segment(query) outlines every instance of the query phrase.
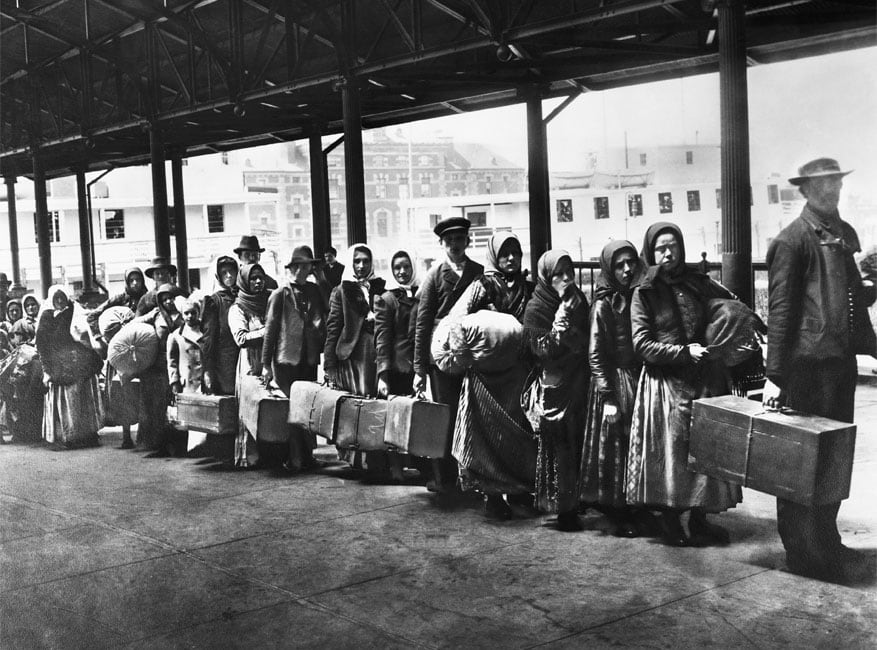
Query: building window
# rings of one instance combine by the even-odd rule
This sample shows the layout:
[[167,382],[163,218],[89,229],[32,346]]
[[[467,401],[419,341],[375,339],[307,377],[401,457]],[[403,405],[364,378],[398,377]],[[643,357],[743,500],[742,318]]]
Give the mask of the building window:
[[225,231],[224,224],[224,205],[207,205],[208,233],[221,233]]
[[779,194],[779,190],[778,186],[774,184],[775,185],[767,185],[768,201],[769,204],[776,204],[780,202]]
[[689,212],[696,212],[701,210],[700,192],[696,190],[692,191],[687,191],[687,195],[688,209]]
[[301,211],[302,201],[301,197],[294,197],[292,203],[292,213],[293,219],[301,219]]
[[642,216],[643,212],[642,194],[630,194],[628,197],[628,213],[630,217],[637,217]]
[[425,155],[421,155],[418,159],[418,165],[421,166],[429,166],[431,163],[431,159],[429,156]]
[[595,219],[608,219],[610,215],[609,212],[609,201],[608,197],[594,197],[594,207]]
[[229,164],[228,157],[228,152],[221,152],[221,161],[223,165],[227,165]]
[[440,214],[429,214],[430,229],[434,229],[437,224],[442,220],[443,216]]
[[383,156],[375,156],[373,159],[373,167],[385,167],[387,163],[387,159]]
[[487,216],[486,211],[471,211],[466,213],[466,218],[468,218],[471,223],[471,227],[486,227],[487,223],[486,215]]
[[486,194],[490,194],[492,189],[492,175],[489,175],[489,174],[485,176],[485,192]]
[[103,211],[104,217],[105,235],[105,239],[124,239],[125,233],[124,210],[118,209],[109,209]]
[[431,174],[427,173],[421,173],[420,176],[420,193],[421,197],[427,197],[431,196]]
[[639,157],[641,166],[646,166],[647,164],[647,154],[645,153],[640,153]]
[[375,212],[375,224],[376,232],[378,237],[388,237],[388,214],[386,210],[379,210]]
[[658,193],[659,212],[662,214],[672,213],[673,207],[672,194],[668,192],[666,193]]
[[573,221],[573,214],[572,199],[558,199],[556,203],[557,209],[557,222],[562,223],[569,223]]
[[389,175],[385,173],[377,173],[374,175],[375,183],[375,198],[379,199],[383,199],[387,198],[387,185],[389,181]]
[[334,175],[329,177],[329,199],[338,199],[340,195],[340,181],[338,175]]
[[692,165],[693,163],[693,151],[689,151],[691,150],[685,152],[686,164],[688,165]]
[[[48,211],[49,235],[49,243],[55,243],[60,242],[60,216],[58,211]],[[38,243],[37,228],[37,213],[34,213],[35,242]]]
[[721,209],[721,188],[717,188],[715,192],[716,192],[716,207],[717,209]]

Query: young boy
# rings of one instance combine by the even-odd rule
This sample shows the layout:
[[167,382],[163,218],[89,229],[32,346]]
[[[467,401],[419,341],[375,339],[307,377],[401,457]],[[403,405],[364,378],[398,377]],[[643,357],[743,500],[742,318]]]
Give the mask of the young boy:
[[[440,320],[445,317],[467,287],[484,272],[484,267],[468,258],[465,251],[471,242],[469,235],[470,221],[462,217],[453,217],[441,221],[433,228],[445,252],[446,259],[430,269],[418,293],[419,303],[416,320],[414,347],[414,391],[419,394],[425,391],[428,376],[433,399],[450,407],[452,423],[455,417],[462,385],[462,378],[444,373],[431,363],[430,352],[433,331]],[[450,438],[444,459],[433,462],[434,478],[434,490],[440,493],[452,492],[457,476],[457,464],[451,455]]]
[[175,394],[183,392],[188,393],[204,393],[204,362],[203,335],[200,319],[200,308],[199,303],[184,299],[179,300],[178,309],[182,315],[183,325],[169,336],[167,350],[168,379],[172,390]]

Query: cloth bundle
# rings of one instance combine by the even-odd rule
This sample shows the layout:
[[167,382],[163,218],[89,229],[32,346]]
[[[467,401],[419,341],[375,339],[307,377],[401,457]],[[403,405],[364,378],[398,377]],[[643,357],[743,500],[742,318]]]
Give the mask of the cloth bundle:
[[437,366],[444,372],[457,375],[464,374],[469,367],[482,372],[496,372],[508,369],[519,360],[522,346],[523,328],[514,316],[488,310],[483,310],[461,317],[447,317],[440,322],[433,335],[431,352]]
[[101,335],[106,341],[110,341],[120,330],[126,324],[133,320],[135,316],[134,312],[127,307],[121,306],[115,306],[107,309],[98,317],[98,329]]
[[744,362],[760,349],[759,336],[767,332],[766,326],[758,315],[742,302],[730,299],[712,299],[707,302],[708,320],[705,335],[705,339],[711,358],[721,360],[728,367],[736,366]]
[[120,329],[109,344],[107,354],[107,360],[124,381],[137,376],[154,364],[159,350],[159,340],[154,327],[145,323],[135,322],[129,322]]

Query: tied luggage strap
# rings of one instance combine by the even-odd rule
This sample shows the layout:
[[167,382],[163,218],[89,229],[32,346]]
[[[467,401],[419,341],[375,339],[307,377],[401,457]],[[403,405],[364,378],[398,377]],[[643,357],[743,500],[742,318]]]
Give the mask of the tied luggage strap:
[[756,417],[769,413],[790,414],[796,412],[793,410],[784,406],[776,409],[765,408],[751,415],[748,427],[746,447],[744,462],[743,485],[747,486],[748,471],[749,467],[751,448],[754,431],[754,424]]

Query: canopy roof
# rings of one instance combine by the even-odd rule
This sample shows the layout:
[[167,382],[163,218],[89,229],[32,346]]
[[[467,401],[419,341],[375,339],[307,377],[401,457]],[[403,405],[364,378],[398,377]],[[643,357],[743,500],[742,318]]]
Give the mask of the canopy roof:
[[[71,169],[97,169],[149,162],[148,128],[160,128],[166,145],[187,156],[302,138],[315,131],[324,134],[342,131],[341,84],[355,84],[361,89],[362,125],[367,128],[518,102],[528,91],[557,96],[718,70],[716,20],[712,0],[225,0],[3,0],[0,11],[0,171],[5,175],[28,175],[32,168],[32,150],[37,147],[48,177],[71,174]],[[746,3],[747,46],[751,65],[876,44],[875,0],[751,0]]]

